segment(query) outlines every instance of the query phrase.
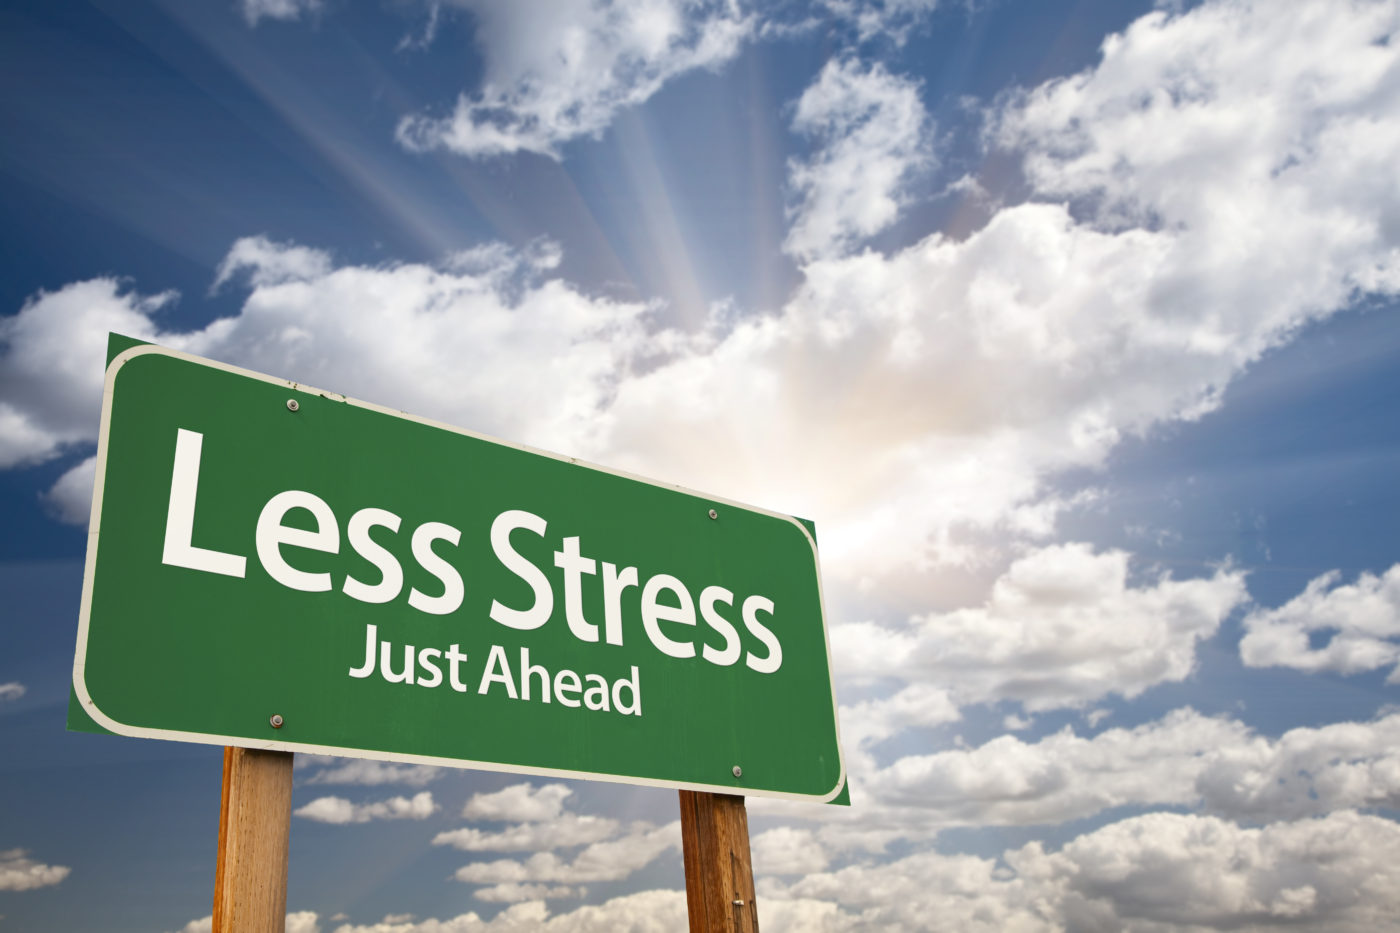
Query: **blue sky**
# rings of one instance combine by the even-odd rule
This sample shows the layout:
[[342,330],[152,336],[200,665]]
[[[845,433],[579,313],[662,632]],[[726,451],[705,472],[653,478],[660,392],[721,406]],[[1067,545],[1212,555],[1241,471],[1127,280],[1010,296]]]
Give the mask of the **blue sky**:
[[[1383,929],[1399,916],[1400,532],[1397,528],[1400,246],[1400,6],[1393,2],[1172,3],[889,0],[748,5],[737,0],[486,4],[475,0],[174,0],[164,3],[7,3],[0,16],[0,502],[0,930],[196,931],[209,928],[221,759],[217,748],[64,732],[107,331],[116,331],[521,442],[814,519],[818,529],[852,808],[749,802],[761,922],[765,930]],[[685,915],[675,796],[669,791],[298,756],[287,929],[368,933],[536,929],[673,930]]]

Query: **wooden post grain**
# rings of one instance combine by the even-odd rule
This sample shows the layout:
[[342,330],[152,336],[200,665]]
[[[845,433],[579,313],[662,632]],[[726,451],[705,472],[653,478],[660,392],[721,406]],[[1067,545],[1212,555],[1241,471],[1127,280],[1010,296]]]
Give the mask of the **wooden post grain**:
[[758,926],[744,797],[679,790],[690,933],[757,933]]
[[293,753],[225,747],[213,914],[213,933],[284,933],[286,911],[286,896]]

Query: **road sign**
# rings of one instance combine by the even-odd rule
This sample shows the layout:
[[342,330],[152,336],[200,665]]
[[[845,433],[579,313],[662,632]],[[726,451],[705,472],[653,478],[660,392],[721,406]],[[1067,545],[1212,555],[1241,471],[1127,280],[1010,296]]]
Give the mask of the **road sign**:
[[844,783],[814,537],[797,519],[503,442],[330,393],[154,346],[136,345],[117,354],[108,366],[74,677],[75,700],[99,727],[124,735],[618,781],[726,793],[830,801]]

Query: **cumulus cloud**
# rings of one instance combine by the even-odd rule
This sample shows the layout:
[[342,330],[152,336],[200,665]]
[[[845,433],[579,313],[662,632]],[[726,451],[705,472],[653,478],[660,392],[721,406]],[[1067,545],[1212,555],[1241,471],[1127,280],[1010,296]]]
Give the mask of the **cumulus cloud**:
[[1031,743],[1007,734],[978,747],[902,757],[861,780],[862,788],[882,805],[923,810],[922,828],[953,825],[1048,824],[1087,817],[1115,807],[1130,805],[1192,805],[1201,797],[1195,783],[1226,749],[1246,749],[1251,738],[1248,728],[1236,721],[1207,717],[1188,709],[1175,711],[1163,720],[1130,729],[1111,729],[1091,738],[1077,736],[1069,727]]
[[546,883],[571,884],[622,880],[654,861],[666,852],[680,850],[680,825],[678,821],[661,827],[642,822],[635,823],[623,836],[589,845],[571,860],[562,859],[552,852],[539,852],[522,861],[506,859],[468,864],[457,870],[453,877],[462,882],[490,885],[525,883]]
[[28,857],[28,851],[21,849],[0,850],[0,891],[22,891],[57,885],[69,875],[71,868],[64,866],[52,866],[35,861]]
[[614,835],[621,825],[615,820],[597,816],[566,813],[542,822],[518,823],[498,832],[491,832],[469,827],[439,833],[432,839],[433,845],[450,845],[463,851],[535,851],[554,848],[564,848],[602,841]]
[[[1023,160],[1033,201],[1003,208],[980,230],[960,242],[935,235],[899,252],[822,259],[804,265],[805,282],[780,315],[741,323],[718,346],[623,384],[610,411],[617,448],[635,450],[669,424],[668,442],[649,448],[650,469],[689,481],[702,471],[729,486],[754,488],[840,526],[822,542],[842,565],[887,563],[892,553],[937,562],[970,556],[953,529],[995,527],[1045,534],[1044,479],[1070,466],[1099,466],[1120,438],[1214,409],[1232,378],[1307,323],[1351,304],[1359,292],[1395,293],[1400,261],[1393,217],[1400,216],[1400,188],[1388,163],[1400,126],[1400,106],[1390,88],[1397,53],[1391,8],[1363,3],[1338,16],[1334,4],[1315,1],[1282,18],[1264,4],[1206,4],[1185,13],[1154,12],[1108,43],[1098,67],[1007,100],[992,113],[990,143]],[[746,475],[755,463],[781,476],[781,490]]]
[[788,167],[790,183],[796,196],[784,249],[801,260],[838,254],[892,224],[898,215],[904,187],[933,161],[927,142],[927,116],[915,81],[890,73],[882,65],[864,66],[854,59],[831,60],[797,101],[792,124],[794,130],[817,139],[816,151],[808,158],[792,160]]
[[1400,854],[1400,824],[1374,817],[1343,811],[1318,819],[1246,829],[1213,817],[1158,813],[1121,821],[1070,842],[1061,852],[1045,856],[1034,843],[1007,859],[1021,874],[1050,881],[1058,889],[1060,914],[1071,927],[1112,926],[1137,922],[1225,928],[1287,924],[1290,929],[1325,930],[1372,930],[1389,924],[1400,907],[1395,860]]
[[[534,852],[524,860],[504,859],[466,864],[453,875],[459,881],[480,885],[473,895],[483,900],[518,901],[581,897],[585,892],[580,883],[623,880],[680,844],[679,822],[659,827],[641,821],[626,826],[612,818],[566,812],[563,805],[573,790],[562,783],[537,787],[529,782],[470,797],[463,809],[464,818],[513,823],[500,830],[489,831],[469,826],[436,834],[432,845],[448,845],[469,852]],[[584,847],[570,859],[556,854],[554,850]]]
[[96,470],[96,457],[88,457],[66,471],[52,487],[42,495],[42,499],[54,517],[67,524],[82,525],[87,523],[90,517]]
[[[888,697],[865,700],[840,707],[839,714],[842,741],[848,772],[865,774],[874,768],[874,760],[870,753],[873,746],[909,728],[930,727],[957,721],[961,715],[956,704],[946,689],[915,681]],[[843,660],[844,642],[837,642],[835,649]]]
[[18,682],[7,682],[0,685],[0,701],[12,700],[16,700],[23,696],[26,692],[25,686]]
[[687,921],[685,894],[680,891],[645,891],[611,899],[601,904],[584,906],[553,917],[543,901],[536,900],[515,904],[486,921],[473,911],[447,919],[427,919],[417,922],[407,919],[387,917],[379,923],[362,925],[346,923],[334,928],[333,933],[532,933],[539,930],[548,933],[662,933],[685,928]]
[[485,61],[485,78],[478,92],[460,95],[452,112],[442,117],[419,114],[406,117],[397,128],[398,141],[412,150],[444,149],[472,157],[488,157],[524,151],[559,157],[559,146],[577,137],[601,135],[619,111],[644,103],[670,79],[695,69],[714,68],[733,58],[754,25],[735,0],[665,0],[601,2],[538,0],[501,4],[476,0],[454,0],[453,5],[470,11],[476,24],[476,42]]
[[[441,266],[327,267],[314,251],[253,237],[234,244],[220,275],[245,274],[252,290],[240,313],[193,332],[164,329],[157,317],[175,295],[141,296],[114,279],[95,279],[34,296],[13,316],[0,320],[0,464],[0,468],[34,464],[95,441],[108,331],[283,375],[292,374],[300,381],[540,446],[579,450],[597,430],[596,416],[632,356],[647,350],[649,340],[640,322],[648,306],[590,298],[560,280],[541,280],[537,272],[551,265],[547,244],[523,254],[498,248],[448,260]],[[48,495],[56,512],[77,522],[86,520],[91,487],[87,464],[78,464]]]
[[294,811],[295,815],[315,821],[334,824],[366,823],[373,820],[394,819],[425,819],[437,810],[430,791],[423,791],[410,798],[398,796],[385,800],[362,804],[356,804],[344,798],[333,796],[318,798]]
[[783,901],[795,902],[798,916],[822,918],[824,930],[878,929],[896,931],[926,930],[929,916],[950,928],[973,931],[1222,929],[1259,928],[1287,925],[1289,929],[1362,931],[1386,926],[1400,904],[1395,856],[1400,852],[1400,826],[1390,821],[1346,811],[1322,818],[1246,829],[1215,817],[1159,813],[1122,820],[1070,841],[1059,852],[1047,853],[1039,842],[1005,852],[1000,860],[922,852],[884,864],[860,865],[810,875],[789,885],[769,878],[758,893],[761,912]]
[[219,265],[211,291],[216,290],[242,272],[253,287],[264,287],[299,281],[304,282],[324,276],[332,269],[330,255],[321,250],[300,246],[293,243],[277,243],[264,236],[252,236],[237,240]]
[[463,807],[462,816],[469,819],[527,822],[553,820],[562,815],[564,802],[574,792],[568,786],[561,784],[549,784],[536,788],[532,783],[513,784],[496,792],[474,794]]
[[[1251,667],[1282,666],[1313,672],[1323,671],[1350,674],[1393,666],[1400,658],[1400,563],[1379,577],[1363,572],[1354,584],[1340,584],[1341,574],[1335,570],[1311,580],[1303,593],[1276,609],[1259,609],[1247,615],[1243,623],[1246,632],[1239,645],[1242,662]],[[1396,682],[1400,669],[1393,668],[1388,680]]]
[[833,16],[851,23],[856,29],[858,38],[862,41],[878,38],[890,40],[902,45],[912,30],[920,26],[939,4],[939,0],[822,0],[821,5]]
[[128,291],[118,279],[100,278],[65,286],[53,292],[41,291],[25,302],[18,314],[0,319],[0,400],[0,468],[30,465],[51,459],[67,446],[95,441],[107,335],[110,330],[141,339],[153,339],[159,331],[154,318],[176,298],[172,291],[146,297]]
[[1341,808],[1400,808],[1400,715],[1392,713],[1371,723],[1343,722],[1316,728],[1296,728],[1273,740],[1255,737],[1244,743],[1223,746],[1205,756],[1207,764],[1194,779],[1205,808],[1237,819],[1258,821],[1314,815]]
[[503,883],[480,888],[473,892],[473,896],[484,901],[514,902],[573,899],[585,896],[587,889],[565,886],[553,886],[538,884]]
[[322,0],[240,0],[239,7],[250,28],[256,26],[261,19],[268,19],[286,21],[298,20],[304,15],[308,15],[318,12],[322,6]]
[[811,830],[788,827],[778,827],[751,836],[751,850],[754,876],[806,874],[825,870],[830,859],[821,842]]
[[759,816],[812,824],[816,839],[827,856],[853,851],[884,852],[897,840],[920,844],[951,827],[1056,825],[1133,808],[1173,807],[1250,823],[1297,819],[1345,809],[1400,809],[1400,713],[1372,720],[1293,729],[1276,738],[1261,736],[1242,721],[1183,708],[1151,722],[1085,736],[1068,727],[1033,741],[1006,734],[974,747],[956,747],[930,753],[894,753],[881,763],[874,754],[850,755],[853,788],[860,793],[859,808],[816,811],[782,801],[754,800],[750,810]]
[[306,784],[344,784],[369,786],[389,784],[398,784],[421,787],[441,776],[443,769],[434,766],[404,765],[366,759],[346,759],[335,765],[315,772],[306,780]]
[[928,615],[900,630],[864,622],[834,628],[832,642],[848,673],[859,676],[896,675],[942,684],[958,704],[1018,700],[1029,710],[1081,707],[1111,692],[1132,698],[1154,685],[1184,679],[1194,668],[1196,643],[1215,634],[1222,620],[1247,597],[1242,572],[1222,568],[1209,578],[1177,581],[1164,573],[1146,586],[1133,587],[1128,582],[1129,556],[1120,550],[1096,553],[1082,543],[1043,547],[1018,560],[995,583],[984,606]]

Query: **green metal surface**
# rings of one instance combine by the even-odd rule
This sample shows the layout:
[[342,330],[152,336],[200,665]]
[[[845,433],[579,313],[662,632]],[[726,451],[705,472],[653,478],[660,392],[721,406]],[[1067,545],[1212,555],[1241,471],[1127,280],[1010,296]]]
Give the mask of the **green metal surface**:
[[[814,538],[799,521],[525,449],[159,348],[127,343],[110,363],[74,683],[76,700],[96,725],[122,734],[566,775],[748,794],[831,799],[843,782]],[[198,473],[190,473],[193,520],[184,539],[178,532],[177,438],[181,429],[198,439]],[[528,631],[493,619],[492,606],[530,610],[545,579],[554,604],[546,622]],[[282,541],[319,526],[311,509],[296,506],[279,514],[269,501],[292,490],[324,502],[319,548]],[[509,553],[492,546],[492,525],[506,513],[534,516],[538,524],[508,532],[509,549],[537,570],[507,567]],[[607,639],[605,564],[637,576],[615,599],[614,645]],[[649,634],[643,595],[648,580],[663,574],[677,579],[694,604],[694,625],[678,620],[685,595],[656,582]],[[566,619],[568,544],[595,570],[573,572],[582,620]],[[400,525],[368,525],[368,543],[350,533],[351,518],[366,508],[392,513]],[[530,700],[522,694],[521,651],[548,673],[551,703],[543,702],[544,675],[532,675]],[[384,678],[380,642],[390,644],[390,672],[400,676],[412,645],[414,684]],[[327,590],[295,589],[276,561],[309,577]],[[700,604],[708,587],[723,587],[712,607],[721,621],[708,624]],[[439,533],[415,554],[414,532],[427,523]],[[221,554],[223,572],[209,571],[195,552]],[[453,645],[461,656],[455,690],[446,658]],[[388,562],[402,568],[402,587],[384,583]],[[371,630],[375,638],[373,671],[365,671]],[[461,581],[461,605],[450,598],[454,573]],[[494,650],[498,678],[482,682]],[[752,597],[752,626],[741,608]],[[228,571],[241,558],[241,577]]]

